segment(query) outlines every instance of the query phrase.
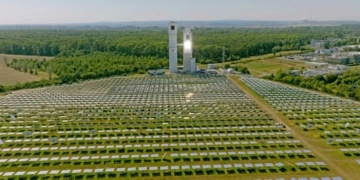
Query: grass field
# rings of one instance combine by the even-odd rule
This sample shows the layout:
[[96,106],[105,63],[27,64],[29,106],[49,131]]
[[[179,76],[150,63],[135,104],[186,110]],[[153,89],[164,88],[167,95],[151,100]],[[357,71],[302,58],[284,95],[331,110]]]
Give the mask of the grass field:
[[[217,67],[224,67],[225,64],[240,64],[247,63],[253,61],[263,60],[267,59],[271,59],[275,58],[274,54],[270,53],[272,54],[268,54],[257,56],[253,56],[246,58],[242,58],[242,59],[230,62],[218,63],[216,63]],[[276,56],[284,56],[294,54],[298,54],[301,52],[299,51],[284,51],[286,52],[281,52],[276,54]],[[198,64],[198,67],[201,68],[207,68],[207,65],[205,64]]]
[[29,73],[20,72],[6,66],[6,60],[8,64],[9,63],[15,59],[32,59],[43,60],[43,59],[47,60],[51,60],[53,58],[51,57],[31,56],[18,55],[14,55],[0,54],[0,84],[6,86],[10,85],[14,85],[18,83],[22,83],[34,81],[38,81],[39,80],[48,78],[48,77],[47,73],[43,72],[38,72],[38,75],[33,75]]
[[356,65],[358,66],[353,66],[349,69],[356,70],[360,70],[360,65]]
[[288,60],[277,58],[274,59],[264,59],[258,60],[248,61],[244,63],[238,63],[237,65],[244,67],[247,67],[251,74],[255,76],[263,76],[273,74],[280,70],[280,69],[284,70],[288,70],[291,68],[299,69],[305,68],[307,67],[304,61]]
[[[281,69],[284,70],[289,70],[287,69],[292,68],[299,69],[306,68],[306,64],[302,61],[281,59],[280,57],[275,57],[274,54],[265,54],[267,55],[255,56],[235,61],[222,63],[218,63],[216,64],[218,68],[224,68],[225,64],[229,64],[232,66],[238,66],[247,67],[251,74],[258,77],[269,75],[276,72]],[[283,56],[300,53],[300,51],[287,51],[285,52],[281,52],[276,54],[276,56]],[[198,64],[198,67],[203,68],[207,68],[207,65]]]

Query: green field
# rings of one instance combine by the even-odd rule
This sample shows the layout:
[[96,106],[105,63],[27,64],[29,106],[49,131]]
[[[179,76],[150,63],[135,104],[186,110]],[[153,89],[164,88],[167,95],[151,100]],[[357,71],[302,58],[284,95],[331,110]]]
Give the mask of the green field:
[[304,61],[288,60],[277,58],[273,59],[266,59],[249,61],[245,63],[240,63],[236,64],[239,65],[243,67],[247,67],[251,74],[255,76],[264,76],[272,74],[275,74],[277,71],[282,70],[286,71],[290,69],[290,68],[294,68],[300,70],[307,67],[306,63]]
[[[261,60],[272,59],[279,57],[290,55],[297,54],[301,53],[301,51],[295,50],[293,51],[283,51],[278,53],[272,54],[274,53],[262,55],[249,57],[250,58],[244,58],[240,60],[229,62],[228,63],[233,64],[241,64],[250,62],[255,61]],[[217,65],[221,66],[225,65],[226,63],[220,63]]]
[[[262,76],[269,75],[273,73],[275,73],[281,69],[282,70],[288,70],[291,68],[299,69],[299,70],[307,67],[304,61],[291,60],[287,60],[283,59],[280,57],[274,57],[274,54],[265,54],[267,55],[255,56],[235,61],[222,63],[218,63],[216,64],[218,68],[224,68],[225,64],[230,64],[230,66],[236,66],[247,67],[251,74],[255,76]],[[300,51],[284,51],[286,52],[281,52],[276,54],[277,56],[281,54],[283,56],[300,53]],[[207,65],[198,64],[198,67],[203,68],[207,68]]]

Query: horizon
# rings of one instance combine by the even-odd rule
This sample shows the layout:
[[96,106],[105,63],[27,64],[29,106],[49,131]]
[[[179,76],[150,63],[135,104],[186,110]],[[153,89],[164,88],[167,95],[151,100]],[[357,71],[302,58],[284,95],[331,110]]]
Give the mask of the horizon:
[[360,21],[360,13],[357,8],[358,2],[355,0],[344,0],[340,2],[336,0],[318,0],[314,2],[310,0],[297,1],[293,0],[286,1],[274,0],[245,0],[241,1],[233,0],[199,0],[195,1],[187,0],[154,0],[149,3],[145,0],[122,1],[110,0],[104,2],[93,0],[81,0],[73,1],[69,0],[57,1],[53,1],[35,0],[31,1],[21,0],[2,0],[0,4],[1,9],[0,14],[0,25],[41,25],[74,24],[99,23],[105,22],[112,23],[167,21],[173,20],[176,21],[299,21],[303,20],[326,21]]
[[[58,23],[41,23],[35,24],[37,23],[31,24],[0,24],[0,26],[57,26],[66,25],[64,26],[71,25],[86,25],[107,24],[116,24],[137,23],[148,23],[155,22],[164,23],[169,22],[174,20],[133,20],[131,21],[109,21],[79,22]],[[312,20],[308,19],[292,20],[253,20],[239,19],[235,19],[231,20],[231,19],[227,20],[223,20],[219,19],[220,20],[175,20],[176,23],[177,22],[228,22],[284,22],[282,23],[291,22],[299,22],[305,21],[322,23],[323,22],[335,22],[333,23],[339,22],[337,23],[346,22],[355,22],[360,23],[360,20],[350,20],[352,19],[346,20]]]

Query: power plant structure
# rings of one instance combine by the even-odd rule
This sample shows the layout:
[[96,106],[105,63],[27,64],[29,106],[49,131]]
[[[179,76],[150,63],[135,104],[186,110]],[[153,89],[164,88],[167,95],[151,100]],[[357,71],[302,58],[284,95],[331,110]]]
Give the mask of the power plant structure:
[[170,22],[169,25],[168,29],[169,37],[169,69],[170,73],[175,73],[178,71],[177,62],[177,45],[178,47],[177,40],[177,23],[175,22]]
[[177,73],[178,71],[177,60],[177,46],[183,46],[183,72],[188,73],[194,73],[196,70],[196,59],[192,57],[193,55],[193,41],[192,32],[190,28],[186,27],[183,32],[183,44],[177,44],[177,27],[178,29],[177,23],[172,21],[169,24],[168,30],[169,34],[169,69],[170,73]]
[[186,27],[184,30],[183,35],[183,71],[186,72],[194,73],[196,70],[196,63],[195,58],[192,57],[193,52],[192,45],[192,33],[190,28]]

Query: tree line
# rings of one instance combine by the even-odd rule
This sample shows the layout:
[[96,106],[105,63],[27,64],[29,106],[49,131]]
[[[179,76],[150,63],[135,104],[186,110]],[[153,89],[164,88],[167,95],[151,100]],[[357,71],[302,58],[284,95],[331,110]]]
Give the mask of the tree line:
[[31,59],[13,59],[11,62],[6,64],[7,66],[19,71],[32,74],[37,75],[38,71],[46,71],[45,63],[46,61],[45,59],[40,61],[41,60]]
[[7,87],[8,90],[14,90],[26,88],[42,87],[43,86],[75,82],[81,80],[95,79],[117,75],[142,74],[146,73],[150,69],[162,69],[168,65],[168,60],[164,58],[145,57],[127,56],[120,54],[108,52],[100,52],[96,51],[89,54],[80,55],[68,57],[58,57],[51,61],[24,59],[14,60],[8,65],[11,67],[22,72],[35,73],[39,70],[49,73],[49,80],[44,80],[36,82],[30,82]]
[[266,77],[265,78],[272,80],[281,82],[297,86],[327,93],[334,94],[334,95],[353,99],[360,100],[360,68],[354,68],[347,71],[342,74],[328,74],[324,76],[320,75],[313,77],[295,76],[285,71],[281,70],[276,73]]
[[[24,55],[55,56],[63,56],[67,57],[76,54],[89,54],[94,51],[105,52],[115,52],[126,56],[168,58],[168,37],[166,28],[123,29],[119,28],[110,29],[106,28],[92,29],[78,29],[26,29],[12,30],[0,29],[0,53]],[[299,50],[303,48],[313,39],[340,38],[353,37],[359,34],[358,30],[359,26],[338,26],[334,27],[299,27],[277,28],[196,28],[193,30],[194,38],[194,55],[200,63],[210,63],[221,62],[223,58],[223,50],[225,50],[225,61],[230,61],[252,56],[266,54],[276,51]],[[352,44],[357,39],[349,38],[345,41],[338,42],[340,44]],[[182,41],[182,34],[180,29],[178,42]],[[182,59],[182,48],[179,48],[179,58]]]
[[147,70],[154,69],[161,69],[167,66],[168,60],[164,58],[145,57],[127,56],[120,54],[113,53],[109,52],[94,52],[85,55],[70,57],[58,57],[51,61],[45,62],[48,63],[44,66],[50,67],[53,71],[63,83],[73,82],[77,80],[96,79],[96,78],[107,77],[115,75],[125,75],[137,73],[139,74],[143,74],[147,72]]
[[[15,30],[0,29],[0,53],[24,55],[55,56],[52,61],[22,60],[15,60],[7,65],[17,70],[35,74],[39,71],[49,72],[50,80],[6,87],[10,89],[17,89],[72,82],[79,80],[91,79],[116,75],[123,75],[135,73],[145,73],[148,69],[168,68],[168,34],[166,28],[152,28],[116,28],[80,29],[75,28],[71,29],[29,29],[23,28]],[[215,63],[225,61],[232,61],[251,56],[272,53],[276,51],[297,50],[306,49],[306,45],[313,39],[341,38],[341,44],[352,44],[355,39],[350,37],[360,36],[358,30],[360,26],[338,26],[334,27],[298,27],[276,28],[197,28],[193,29],[194,40],[194,56],[199,63]],[[179,59],[181,63],[182,53],[182,48],[178,48]],[[239,70],[249,74],[247,69],[238,66]],[[182,34],[180,29],[178,42],[182,42]]]

